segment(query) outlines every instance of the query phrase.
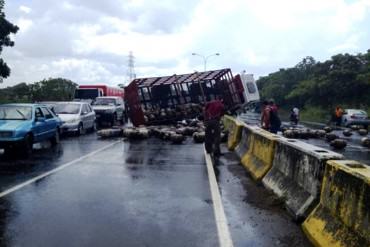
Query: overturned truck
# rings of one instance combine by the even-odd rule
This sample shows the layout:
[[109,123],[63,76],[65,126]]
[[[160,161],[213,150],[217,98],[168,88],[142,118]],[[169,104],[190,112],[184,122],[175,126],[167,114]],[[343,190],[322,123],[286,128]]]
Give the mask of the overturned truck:
[[213,99],[218,96],[223,99],[227,110],[233,110],[245,102],[243,85],[239,76],[233,77],[232,73],[230,69],[222,69],[188,74],[159,77],[142,78],[134,79],[125,89],[126,102],[130,119],[135,126],[144,125],[154,125],[171,123],[182,120],[185,118],[193,118],[201,116],[204,103]]

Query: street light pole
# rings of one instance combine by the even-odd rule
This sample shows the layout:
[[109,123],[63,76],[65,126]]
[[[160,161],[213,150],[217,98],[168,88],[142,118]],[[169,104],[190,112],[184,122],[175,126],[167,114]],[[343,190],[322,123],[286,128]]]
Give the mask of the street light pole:
[[206,71],[207,61],[210,57],[215,56],[219,56],[220,54],[221,53],[216,53],[206,56],[196,53],[192,53],[193,56],[199,56],[203,59],[204,65],[204,71]]

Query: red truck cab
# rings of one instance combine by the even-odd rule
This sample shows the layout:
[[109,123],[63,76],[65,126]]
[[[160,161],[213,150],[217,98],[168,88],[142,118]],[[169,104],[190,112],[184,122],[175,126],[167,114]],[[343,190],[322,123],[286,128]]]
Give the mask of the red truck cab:
[[80,100],[95,100],[96,97],[109,96],[117,96],[123,98],[124,98],[124,90],[120,88],[110,87],[106,85],[80,85],[75,91],[75,93],[74,98]]

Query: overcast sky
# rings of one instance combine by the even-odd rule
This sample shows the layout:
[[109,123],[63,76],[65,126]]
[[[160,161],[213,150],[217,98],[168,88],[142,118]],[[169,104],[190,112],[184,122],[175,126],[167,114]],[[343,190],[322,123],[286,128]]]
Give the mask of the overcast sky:
[[207,63],[207,69],[231,68],[234,74],[244,70],[257,76],[266,75],[281,68],[293,66],[306,56],[311,55],[317,60],[323,61],[338,53],[359,53],[370,49],[370,0],[351,1],[347,0],[193,0],[121,0],[6,0],[5,12],[8,19],[19,26],[21,30],[14,36],[15,46],[4,50],[2,56],[12,69],[11,75],[0,87],[8,86],[21,82],[29,83],[51,77],[64,77],[80,84],[104,83],[116,85],[127,81],[128,55],[131,50],[135,57],[135,72],[138,77],[156,76],[186,73],[203,70],[203,59],[198,56],[191,56],[193,52],[208,56],[217,52],[221,55],[210,57]]

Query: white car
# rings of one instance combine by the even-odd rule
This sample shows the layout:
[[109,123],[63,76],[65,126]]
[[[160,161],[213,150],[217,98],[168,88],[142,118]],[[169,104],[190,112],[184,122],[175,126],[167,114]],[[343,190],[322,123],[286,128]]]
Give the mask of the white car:
[[56,102],[53,108],[55,112],[63,122],[62,127],[61,125],[62,132],[71,132],[75,133],[79,135],[84,134],[88,130],[94,131],[96,128],[96,118],[95,113],[87,102]]
[[342,123],[344,126],[357,125],[363,125],[366,129],[370,125],[370,121],[367,114],[364,110],[354,109],[345,109],[344,113],[342,117]]
[[108,123],[112,126],[118,121],[119,121],[124,124],[125,118],[125,106],[122,98],[117,96],[105,96],[101,97],[97,97],[95,101],[93,102],[92,106],[94,111],[95,111],[97,119],[97,123],[100,125],[104,123]]

